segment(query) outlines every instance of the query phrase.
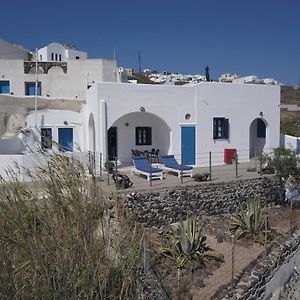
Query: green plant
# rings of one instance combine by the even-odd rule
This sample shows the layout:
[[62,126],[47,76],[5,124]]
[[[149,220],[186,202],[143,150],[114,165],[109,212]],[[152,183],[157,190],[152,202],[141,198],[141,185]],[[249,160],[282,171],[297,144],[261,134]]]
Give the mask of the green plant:
[[196,217],[193,215],[187,219],[186,224],[181,219],[179,223],[176,227],[178,234],[173,231],[173,235],[168,243],[167,247],[162,247],[160,251],[165,255],[170,257],[175,261],[176,268],[181,269],[187,265],[187,263],[197,262],[201,264],[205,264],[205,258],[214,258],[222,261],[222,255],[213,252],[211,248],[207,246],[206,241],[206,237],[202,235],[202,229],[197,222]]
[[115,165],[116,164],[112,161],[106,161],[104,164],[105,169],[111,171],[114,169]]
[[300,166],[299,168],[300,161],[296,154],[297,153],[293,150],[280,147],[275,149],[273,154],[267,155],[266,156],[267,161],[269,166],[274,169],[276,175],[279,181],[280,188],[279,192],[281,203],[284,199],[285,188],[284,185],[289,176],[293,176],[299,183],[300,181]]
[[267,220],[262,211],[260,199],[256,198],[252,198],[247,200],[246,206],[240,205],[240,213],[234,216],[232,216],[228,226],[231,231],[235,233],[236,237],[239,239],[245,236],[251,236],[255,242],[263,243],[267,240],[269,240],[272,236],[273,231],[269,227]]

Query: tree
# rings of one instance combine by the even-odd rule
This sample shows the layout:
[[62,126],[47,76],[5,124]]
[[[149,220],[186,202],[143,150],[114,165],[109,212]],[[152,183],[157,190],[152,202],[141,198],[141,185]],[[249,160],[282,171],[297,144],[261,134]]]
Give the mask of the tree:
[[300,180],[300,161],[296,154],[297,153],[293,150],[280,147],[275,149],[273,154],[269,155],[265,155],[265,158],[269,166],[274,169],[275,173],[279,180],[280,186],[280,199],[282,202],[284,198],[285,188],[285,184],[289,176],[293,176],[299,184]]

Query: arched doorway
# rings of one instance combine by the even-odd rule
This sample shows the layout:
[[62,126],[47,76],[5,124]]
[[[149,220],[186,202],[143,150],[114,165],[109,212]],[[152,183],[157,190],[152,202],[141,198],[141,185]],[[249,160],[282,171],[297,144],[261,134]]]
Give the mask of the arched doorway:
[[162,119],[156,115],[146,112],[134,112],[124,115],[111,124],[108,130],[107,143],[108,155],[111,157],[116,156],[119,162],[126,165],[131,164],[132,156],[131,149],[143,151],[155,149],[159,149],[159,154],[168,154],[170,147],[170,139],[171,130],[167,123]]
[[260,118],[255,118],[257,119],[253,120],[250,126],[249,139],[249,157],[251,158],[256,156],[254,155],[258,155],[260,154],[264,151],[266,143],[267,127],[267,123],[264,119]]

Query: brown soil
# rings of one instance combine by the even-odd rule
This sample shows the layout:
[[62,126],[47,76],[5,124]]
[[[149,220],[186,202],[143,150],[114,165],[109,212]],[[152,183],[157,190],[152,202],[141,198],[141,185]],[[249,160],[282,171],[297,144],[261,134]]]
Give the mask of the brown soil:
[[[206,217],[203,221],[204,226],[203,231],[207,238],[207,243],[213,250],[224,255],[224,262],[220,263],[213,260],[207,261],[205,267],[200,267],[193,272],[189,270],[183,270],[180,279],[180,290],[181,300],[186,299],[200,300],[211,299],[219,287],[229,283],[234,275],[240,272],[261,254],[265,250],[265,246],[256,244],[249,240],[243,239],[235,241],[233,246],[231,234],[226,228],[230,216],[219,216],[217,217]],[[295,208],[292,213],[292,221],[289,207],[274,207],[266,209],[271,227],[276,229],[277,234],[284,234],[288,233],[292,225],[300,224],[300,208]],[[172,299],[178,299],[177,271],[171,261],[163,257],[156,257],[156,260],[151,262],[152,266],[160,276],[162,283]]]

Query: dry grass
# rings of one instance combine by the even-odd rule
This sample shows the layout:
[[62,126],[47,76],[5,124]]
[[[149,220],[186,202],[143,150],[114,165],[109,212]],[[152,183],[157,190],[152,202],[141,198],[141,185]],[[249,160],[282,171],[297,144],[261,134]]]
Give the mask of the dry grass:
[[[142,237],[134,228],[127,218],[122,217],[122,213],[118,213],[118,207],[114,207],[116,219],[111,224],[104,195],[94,180],[86,181],[83,168],[77,160],[71,168],[66,158],[60,155],[54,154],[45,158],[47,163],[40,167],[33,173],[28,170],[18,170],[18,172],[26,172],[33,182],[29,185],[19,181],[15,171],[10,171],[11,181],[1,181],[0,190],[0,299],[137,299],[140,293],[140,288],[137,280],[141,256],[141,241]],[[99,228],[108,228],[111,230],[99,230]]]

